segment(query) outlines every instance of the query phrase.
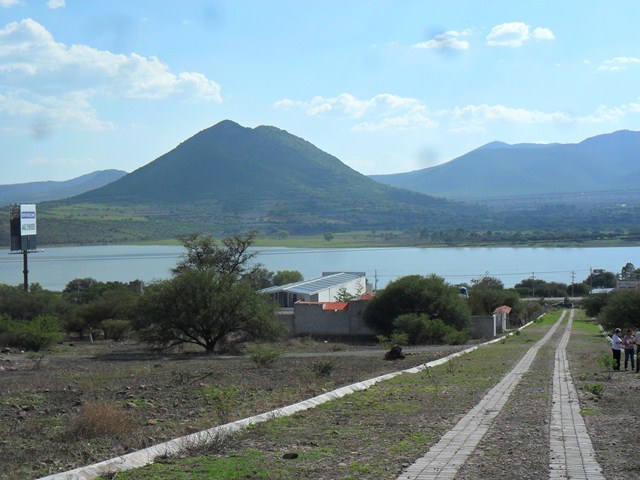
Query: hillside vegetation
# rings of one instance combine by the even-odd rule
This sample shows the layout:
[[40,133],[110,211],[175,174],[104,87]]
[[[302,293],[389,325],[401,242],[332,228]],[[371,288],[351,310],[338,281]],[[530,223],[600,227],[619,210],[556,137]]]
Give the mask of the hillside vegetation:
[[[106,185],[63,200],[38,203],[38,241],[39,245],[156,242],[195,232],[211,234],[220,237],[253,230],[258,232],[258,241],[285,243],[291,238],[319,240],[322,245],[331,245],[332,238],[344,245],[388,245],[605,244],[635,243],[640,237],[640,202],[623,203],[607,198],[597,202],[541,201],[536,196],[521,202],[504,196],[491,201],[461,203],[379,183],[357,172],[305,140],[271,126],[247,128],[225,120],[197,134],[150,163]],[[435,170],[438,192],[474,192],[468,185],[470,177],[483,186],[481,191],[505,195],[511,190],[540,192],[552,185],[557,193],[568,192],[571,176],[565,163],[543,156],[562,147],[566,160],[575,157],[577,151],[589,151],[593,161],[583,163],[584,170],[574,176],[586,186],[594,185],[587,179],[599,175],[595,166],[603,152],[610,152],[618,166],[608,178],[636,178],[630,173],[623,176],[623,166],[629,164],[628,155],[634,155],[638,145],[628,146],[628,138],[636,138],[634,132],[620,132],[568,146],[490,144]],[[8,217],[0,216],[0,246],[9,242]],[[530,168],[535,159],[537,168]]]

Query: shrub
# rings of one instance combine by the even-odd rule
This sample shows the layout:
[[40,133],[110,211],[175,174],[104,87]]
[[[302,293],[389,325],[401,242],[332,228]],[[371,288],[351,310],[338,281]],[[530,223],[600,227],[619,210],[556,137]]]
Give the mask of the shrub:
[[36,352],[45,349],[62,340],[61,326],[56,316],[37,316],[32,321],[17,320],[13,320],[5,316],[0,317],[0,335],[4,343],[19,348]]
[[105,339],[111,339],[115,341],[119,341],[125,338],[130,331],[132,326],[130,321],[126,320],[114,319],[108,319],[101,322],[101,327],[103,331]]
[[277,349],[264,347],[259,347],[249,351],[249,355],[252,361],[261,367],[267,367],[272,365],[275,361],[275,360],[281,356],[281,352]]
[[452,331],[446,335],[445,339],[447,344],[452,345],[464,345],[469,341],[470,337],[468,333],[464,331]]
[[426,315],[407,314],[398,316],[393,323],[395,334],[403,333],[407,335],[409,344],[413,345],[431,343],[443,343],[448,335],[456,330],[452,327],[447,325],[440,319],[431,319]]
[[309,368],[316,376],[321,377],[325,377],[330,376],[332,372],[333,372],[337,365],[334,360],[319,360],[312,363]]
[[89,438],[107,435],[118,436],[125,439],[132,431],[132,423],[130,418],[121,410],[105,402],[91,402],[83,405],[78,413],[72,420],[68,428],[67,435],[71,438]]
[[388,337],[383,335],[376,336],[377,341],[385,348],[390,348],[396,345],[408,345],[409,341],[408,334],[404,333],[397,332],[392,334]]

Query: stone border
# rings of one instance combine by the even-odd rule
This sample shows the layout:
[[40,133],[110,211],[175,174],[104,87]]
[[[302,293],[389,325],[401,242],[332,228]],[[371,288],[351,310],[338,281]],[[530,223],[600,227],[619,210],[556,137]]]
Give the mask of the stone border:
[[[181,437],[140,450],[87,466],[64,472],[40,478],[39,480],[90,480],[99,476],[142,467],[152,463],[159,457],[175,455],[190,448],[201,446],[253,425],[277,418],[289,416],[301,411],[313,408],[321,404],[338,399],[356,392],[365,390],[378,383],[406,373],[412,374],[417,373],[425,369],[437,366],[482,347],[495,343],[515,333],[508,334],[430,362],[408,369],[387,374],[346,386],[306,400],[265,413],[211,428],[203,431]],[[530,322],[516,330],[522,330],[534,322]]]

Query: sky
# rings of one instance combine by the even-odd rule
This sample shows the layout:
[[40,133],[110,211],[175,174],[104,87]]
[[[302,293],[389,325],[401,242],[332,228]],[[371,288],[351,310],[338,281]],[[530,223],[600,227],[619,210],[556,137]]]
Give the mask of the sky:
[[589,0],[469,1],[420,0],[0,0],[0,184],[66,180],[99,170],[118,169],[130,172],[147,164],[200,131],[226,119],[251,127],[273,125],[305,139],[365,175],[413,171],[442,164],[494,140],[510,143],[577,143],[589,137],[624,129],[640,131],[640,2],[634,0],[598,1]]

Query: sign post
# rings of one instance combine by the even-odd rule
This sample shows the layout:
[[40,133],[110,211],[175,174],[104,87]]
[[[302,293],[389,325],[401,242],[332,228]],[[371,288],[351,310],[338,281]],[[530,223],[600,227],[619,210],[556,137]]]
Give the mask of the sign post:
[[36,236],[37,232],[36,215],[36,204],[12,204],[10,207],[10,217],[11,253],[23,253],[23,271],[24,281],[23,283],[25,292],[29,290],[28,275],[28,253],[36,253]]

